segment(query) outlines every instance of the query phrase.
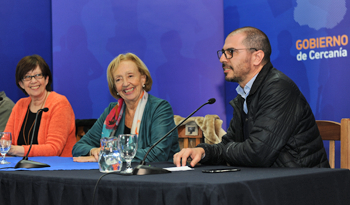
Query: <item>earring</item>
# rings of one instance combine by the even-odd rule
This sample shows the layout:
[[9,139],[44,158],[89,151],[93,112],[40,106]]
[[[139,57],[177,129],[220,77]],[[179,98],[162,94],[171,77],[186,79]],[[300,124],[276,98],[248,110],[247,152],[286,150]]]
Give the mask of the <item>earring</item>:
[[119,93],[116,94],[119,96]]
[[145,85],[144,83],[142,87],[143,87],[144,89]]

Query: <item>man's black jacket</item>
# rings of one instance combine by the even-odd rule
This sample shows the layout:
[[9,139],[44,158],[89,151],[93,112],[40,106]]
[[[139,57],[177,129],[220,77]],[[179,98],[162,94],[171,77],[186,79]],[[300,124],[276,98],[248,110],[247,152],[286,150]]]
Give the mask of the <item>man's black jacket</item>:
[[[244,99],[239,95],[229,103],[234,107],[233,117],[231,121],[226,135],[223,136],[221,143],[213,145],[203,144],[197,145],[205,149],[205,156],[200,162],[206,164],[223,164],[227,163],[233,166],[268,167],[329,167],[329,163],[326,154],[313,113],[307,101],[294,82],[281,72],[274,68],[269,61],[262,69],[255,80],[253,84],[247,100],[248,113],[244,119],[242,119],[243,108]],[[244,133],[242,120],[246,122],[246,140],[244,140]]]

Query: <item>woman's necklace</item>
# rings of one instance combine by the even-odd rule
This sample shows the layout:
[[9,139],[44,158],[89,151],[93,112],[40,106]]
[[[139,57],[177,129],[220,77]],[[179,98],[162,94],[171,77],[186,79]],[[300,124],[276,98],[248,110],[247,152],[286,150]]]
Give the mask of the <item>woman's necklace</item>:
[[[31,102],[28,107],[28,108],[25,119],[26,119],[25,122],[23,129],[23,133],[22,131],[24,141],[26,145],[29,145],[29,139],[30,133],[35,123],[35,119],[33,122],[30,129],[29,130],[27,140],[26,140],[25,136],[25,132],[27,121],[29,117],[29,111]],[[42,104],[41,103],[41,108],[39,109],[42,109],[47,97],[48,93],[47,91],[46,94],[46,95],[44,100]],[[28,139],[28,143],[27,141]]]

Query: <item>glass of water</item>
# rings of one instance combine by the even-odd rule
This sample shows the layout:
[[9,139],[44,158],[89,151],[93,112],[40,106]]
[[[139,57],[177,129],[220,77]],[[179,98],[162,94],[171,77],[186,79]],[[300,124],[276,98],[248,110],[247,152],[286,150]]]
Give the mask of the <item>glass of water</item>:
[[0,164],[8,164],[11,163],[5,160],[6,153],[10,150],[12,142],[12,136],[10,132],[0,132],[0,150],[2,157],[2,161],[1,159]]
[[138,138],[137,134],[120,134],[118,138],[118,145],[121,155],[125,160],[127,164],[125,170],[120,173],[122,173],[131,174],[133,170],[131,166],[131,162],[134,157],[136,154],[137,149],[138,145]]

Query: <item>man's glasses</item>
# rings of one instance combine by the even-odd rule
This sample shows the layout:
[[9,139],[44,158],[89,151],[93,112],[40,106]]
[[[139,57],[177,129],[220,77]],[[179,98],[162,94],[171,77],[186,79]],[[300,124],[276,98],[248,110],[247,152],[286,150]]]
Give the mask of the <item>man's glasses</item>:
[[44,77],[43,74],[37,74],[32,76],[27,75],[29,76],[24,76],[23,79],[23,81],[31,81],[33,77],[34,78],[37,79],[35,80],[42,79]]
[[217,53],[219,60],[223,54],[225,55],[226,59],[231,59],[233,57],[233,53],[239,50],[252,50],[259,51],[255,48],[247,48],[237,49],[232,48],[228,49],[224,50],[225,49],[219,50],[218,49]]

